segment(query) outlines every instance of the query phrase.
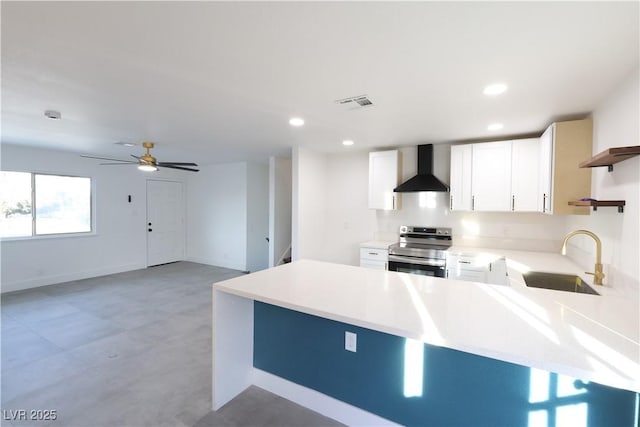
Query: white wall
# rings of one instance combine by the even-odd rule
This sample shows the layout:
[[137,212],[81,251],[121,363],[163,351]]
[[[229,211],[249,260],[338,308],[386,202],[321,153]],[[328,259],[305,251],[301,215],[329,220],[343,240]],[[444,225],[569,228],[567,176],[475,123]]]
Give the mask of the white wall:
[[[1,244],[1,264],[2,292],[10,291],[97,276],[146,267],[146,180],[149,176],[130,166],[98,166],[99,161],[82,158],[72,153],[2,144],[2,170],[49,173],[53,174],[90,176],[94,185],[95,209],[95,234],[70,237],[45,237],[17,240],[3,240]],[[183,182],[184,174],[164,169],[153,174],[153,179],[164,178]],[[127,195],[132,195],[132,203],[127,202]]]
[[291,244],[292,218],[292,163],[291,159],[287,159],[271,157],[269,171],[269,236],[270,240],[269,251],[269,266],[275,266],[286,255]]
[[[326,215],[329,208],[327,204],[327,155],[307,148],[297,147],[293,149],[292,164],[292,259],[325,259]],[[331,242],[332,247],[335,242]]]
[[247,270],[247,163],[234,163],[201,167],[200,172],[189,176],[187,188],[187,260],[241,270]]
[[268,257],[269,245],[266,239],[269,234],[269,167],[267,163],[252,162],[247,164],[247,255],[246,270],[253,272],[268,268]]
[[359,243],[372,239],[373,230],[376,230],[376,211],[368,209],[368,153],[359,152],[334,155],[327,156],[325,181],[327,189],[325,237],[328,243],[322,259],[327,261],[355,265],[359,265]]
[[[614,171],[608,172],[606,168],[592,168],[592,197],[601,200],[626,200],[625,213],[618,213],[616,208],[600,208],[587,217],[572,216],[568,218],[566,231],[583,228],[595,232],[602,240],[603,261],[605,265],[606,283],[637,296],[640,289],[640,155],[614,165]],[[640,93],[639,80],[640,70],[636,69],[610,96],[605,99],[593,113],[594,133],[593,153],[596,154],[611,147],[640,145]],[[595,259],[595,245],[592,238],[577,236],[571,240],[569,255],[586,269],[592,272]]]

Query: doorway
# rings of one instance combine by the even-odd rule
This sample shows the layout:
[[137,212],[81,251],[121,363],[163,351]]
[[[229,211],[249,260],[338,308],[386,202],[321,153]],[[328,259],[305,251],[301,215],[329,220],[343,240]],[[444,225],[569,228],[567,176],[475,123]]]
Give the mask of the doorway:
[[147,180],[147,266],[151,266],[184,260],[185,256],[185,229],[184,218],[185,206],[182,182],[155,180]]

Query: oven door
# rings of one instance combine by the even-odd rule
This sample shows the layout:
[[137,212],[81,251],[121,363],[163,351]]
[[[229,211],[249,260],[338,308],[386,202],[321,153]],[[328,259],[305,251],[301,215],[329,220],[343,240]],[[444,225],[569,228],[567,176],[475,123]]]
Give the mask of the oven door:
[[419,258],[405,256],[389,255],[388,270],[391,271],[404,272],[414,274],[445,278],[445,271],[446,261],[444,260]]

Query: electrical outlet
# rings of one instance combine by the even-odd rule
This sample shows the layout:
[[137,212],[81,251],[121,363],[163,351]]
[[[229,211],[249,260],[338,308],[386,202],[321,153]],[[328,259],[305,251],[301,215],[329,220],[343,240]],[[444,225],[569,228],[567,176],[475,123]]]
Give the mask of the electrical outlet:
[[345,350],[351,351],[352,352],[356,352],[357,350],[357,336],[356,334],[351,332],[345,331]]

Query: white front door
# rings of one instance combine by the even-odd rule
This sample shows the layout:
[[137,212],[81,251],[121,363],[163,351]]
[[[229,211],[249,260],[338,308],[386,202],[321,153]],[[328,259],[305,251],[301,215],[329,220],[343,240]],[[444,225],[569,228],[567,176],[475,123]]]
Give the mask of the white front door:
[[147,266],[151,266],[183,260],[185,251],[184,203],[183,196],[183,184],[179,182],[152,180],[147,180]]

